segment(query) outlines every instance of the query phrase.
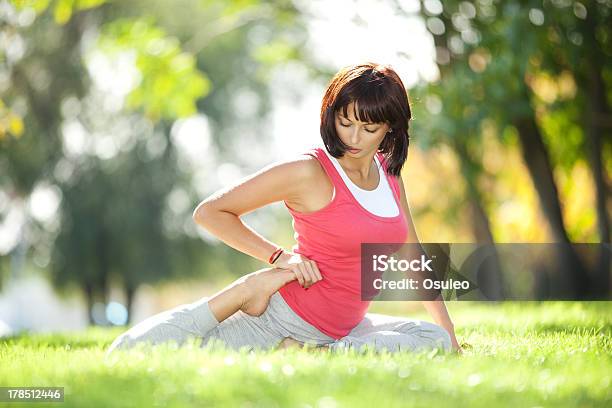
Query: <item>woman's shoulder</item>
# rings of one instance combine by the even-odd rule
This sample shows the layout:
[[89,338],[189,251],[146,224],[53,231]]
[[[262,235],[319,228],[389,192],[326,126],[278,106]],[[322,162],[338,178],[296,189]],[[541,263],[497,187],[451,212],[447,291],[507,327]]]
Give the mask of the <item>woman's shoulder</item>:
[[286,163],[292,168],[291,173],[288,177],[291,177],[297,192],[294,196],[285,201],[295,210],[302,212],[312,212],[324,206],[330,199],[329,197],[333,195],[333,186],[330,181],[323,166],[317,157],[319,157],[320,152],[308,151],[293,155],[287,158]]
[[283,162],[289,167],[291,167],[293,175],[299,177],[300,180],[309,181],[315,180],[325,175],[324,169],[322,167],[319,157],[320,153],[314,149],[294,154],[286,158]]
[[291,153],[285,156],[280,162],[305,176],[313,175],[317,174],[317,170],[321,170],[321,157],[324,153],[321,147],[314,145],[310,147],[302,149],[300,151]]

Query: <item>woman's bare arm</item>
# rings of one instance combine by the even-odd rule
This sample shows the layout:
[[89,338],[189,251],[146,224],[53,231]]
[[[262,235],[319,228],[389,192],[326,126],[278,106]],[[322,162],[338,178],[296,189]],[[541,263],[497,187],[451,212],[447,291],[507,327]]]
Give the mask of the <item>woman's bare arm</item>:
[[266,262],[277,246],[246,225],[240,218],[243,215],[271,203],[284,200],[299,201],[299,197],[308,181],[314,174],[313,168],[306,158],[299,157],[290,161],[272,163],[259,171],[240,180],[214,193],[199,204],[193,214],[194,221],[225,243],[235,249]]
[[[459,350],[460,349],[454,330],[454,324],[449,315],[444,301],[439,297],[438,300],[430,301],[422,301],[422,304],[437,324],[444,328],[450,334],[453,349]],[[400,188],[400,194],[401,202],[406,218],[408,226],[408,235],[406,243],[419,243],[419,241],[409,208],[402,178],[399,175],[398,180]]]

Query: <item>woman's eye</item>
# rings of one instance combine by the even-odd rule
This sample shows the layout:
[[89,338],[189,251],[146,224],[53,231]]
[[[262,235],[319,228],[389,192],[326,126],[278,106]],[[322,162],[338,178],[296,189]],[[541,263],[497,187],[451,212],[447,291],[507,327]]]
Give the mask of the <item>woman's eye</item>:
[[[341,121],[340,120],[340,125],[343,127],[349,127],[353,124],[346,124]],[[370,133],[374,133],[379,130],[377,129],[372,130],[366,129],[365,130]]]

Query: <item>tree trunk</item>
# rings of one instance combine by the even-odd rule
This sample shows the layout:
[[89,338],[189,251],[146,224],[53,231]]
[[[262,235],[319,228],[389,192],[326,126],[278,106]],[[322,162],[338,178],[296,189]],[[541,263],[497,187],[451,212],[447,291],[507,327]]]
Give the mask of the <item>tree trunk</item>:
[[[608,220],[607,203],[608,187],[602,160],[602,137],[603,129],[596,119],[609,113],[604,93],[604,82],[598,67],[594,64],[589,66],[589,95],[587,99],[589,107],[589,119],[587,123],[587,132],[589,151],[588,155],[596,189],[597,226],[601,243],[610,243],[609,218]],[[594,290],[598,296],[606,295],[610,287],[610,253],[602,246],[599,253],[598,263],[596,269]]]
[[[563,271],[563,276],[557,275],[555,279],[566,278],[564,291],[568,293],[571,299],[585,299],[587,295],[589,286],[589,275],[571,244],[563,222],[561,207],[548,155],[539,130],[533,116],[516,119],[515,125],[518,130],[522,151],[522,155],[538,195],[546,219],[550,227],[554,242],[560,243],[557,260],[559,271]],[[556,280],[559,285],[563,286],[564,282]]]
[[126,323],[128,324],[128,325],[132,323],[133,315],[133,304],[136,291],[136,288],[130,285],[129,285],[125,287],[126,295],[126,306],[128,313],[128,319]]
[[85,296],[87,312],[88,320],[88,324],[91,326],[95,324],[93,317],[93,307],[95,299],[94,293],[94,289],[92,285],[88,283],[84,283],[82,288]]
[[518,130],[519,136],[521,142],[523,159],[528,169],[541,203],[545,217],[548,223],[555,242],[569,243],[570,241],[563,223],[562,212],[558,196],[558,191],[554,179],[548,155],[539,130],[533,117],[518,119],[514,124]]
[[[588,157],[596,189],[597,227],[601,243],[610,243],[610,224],[607,209],[607,199],[609,191],[609,187],[604,168],[602,156],[603,148],[603,141],[606,137],[610,140],[610,129],[606,127],[602,118],[609,117],[610,109],[606,94],[606,89],[602,74],[604,64],[600,50],[600,46],[595,35],[595,23],[593,13],[588,13],[583,29],[585,36],[585,46],[589,56],[586,65],[587,96],[586,98],[588,110],[586,117],[586,132],[589,148]],[[598,264],[596,270],[594,290],[598,296],[606,296],[610,288],[610,256],[609,251],[602,246],[599,255]]]
[[489,244],[492,248],[492,256],[481,266],[486,272],[486,278],[482,281],[479,280],[479,285],[483,293],[491,300],[499,300],[503,299],[502,277],[501,268],[497,254],[494,248],[494,239],[492,234],[488,217],[484,208],[482,196],[477,186],[477,176],[480,172],[475,164],[470,157],[466,147],[462,142],[457,141],[454,145],[455,150],[458,154],[460,159],[462,173],[466,181],[467,187],[468,200],[472,215],[472,221],[471,226],[476,243]]

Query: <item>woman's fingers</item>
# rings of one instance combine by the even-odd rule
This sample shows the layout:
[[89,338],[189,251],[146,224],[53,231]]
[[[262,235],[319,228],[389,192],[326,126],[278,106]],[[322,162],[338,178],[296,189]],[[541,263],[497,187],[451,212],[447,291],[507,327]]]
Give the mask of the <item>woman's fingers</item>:
[[310,272],[314,279],[313,278],[313,283],[315,283],[323,279],[322,275],[318,267],[314,261],[308,261],[308,265]]
[[306,263],[301,263],[299,266],[304,278],[304,287],[307,288],[313,283],[313,278],[308,268],[308,264]]
[[318,267],[314,261],[311,261],[311,264],[315,273],[316,277],[317,275],[318,280],[322,280],[323,279]]
[[312,261],[309,261],[305,263],[305,268],[310,278],[307,283],[307,287],[311,286],[319,280],[314,270],[313,263]]
[[291,265],[291,269],[295,275],[300,285],[305,288],[308,288],[323,278],[315,262],[301,256],[302,262]]
[[315,283],[322,279],[322,277],[318,268],[315,262],[313,261],[309,261],[305,263],[305,267],[311,279],[309,284],[307,281],[307,287],[311,286]]
[[304,278],[302,273],[299,267],[299,265],[295,265],[291,269],[296,276],[299,283],[302,288],[304,285]]

